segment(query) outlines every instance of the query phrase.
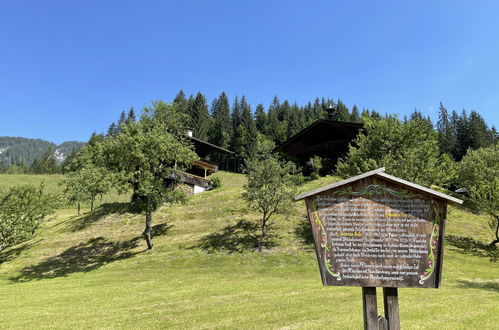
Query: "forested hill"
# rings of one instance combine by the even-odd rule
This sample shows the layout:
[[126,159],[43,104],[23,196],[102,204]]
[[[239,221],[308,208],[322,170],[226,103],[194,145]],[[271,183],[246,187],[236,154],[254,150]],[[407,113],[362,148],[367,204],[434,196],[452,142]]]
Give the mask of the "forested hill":
[[22,163],[27,166],[31,166],[34,160],[39,158],[45,154],[49,150],[54,153],[54,156],[57,162],[61,162],[74,150],[81,147],[84,143],[83,142],[73,141],[64,142],[59,146],[51,142],[39,139],[31,139],[19,137],[0,137],[0,162],[7,166],[14,164]]

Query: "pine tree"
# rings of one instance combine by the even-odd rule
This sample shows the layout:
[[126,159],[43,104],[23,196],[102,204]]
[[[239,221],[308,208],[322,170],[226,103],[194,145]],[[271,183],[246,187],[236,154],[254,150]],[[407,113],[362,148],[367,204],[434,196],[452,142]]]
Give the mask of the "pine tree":
[[121,127],[122,125],[126,125],[126,115],[125,111],[122,111],[120,115],[120,117],[118,121],[118,127]]
[[119,129],[117,125],[113,122],[109,127],[107,132],[107,136],[114,136],[119,133]]
[[231,139],[233,130],[230,115],[230,111],[228,98],[224,91],[220,96],[213,101],[212,110],[213,121],[212,128],[210,132],[210,142],[220,146],[224,148],[228,148],[230,144]]
[[179,112],[188,115],[190,118],[190,115],[188,101],[186,98],[184,93],[183,90],[180,90],[175,97],[173,101],[173,104],[176,105]]
[[243,140],[244,156],[247,159],[253,156],[256,148],[258,133],[251,111],[251,107],[247,102],[244,94],[241,99],[241,106],[242,112],[241,119],[241,123],[244,128],[243,136]]
[[475,111],[471,111],[469,118],[470,147],[474,150],[492,145],[491,133],[488,129],[487,125],[482,117]]
[[290,110],[290,112],[288,122],[288,138],[296,134],[302,130],[304,128],[305,124],[304,112],[302,108],[301,110],[296,103],[294,103]]
[[279,128],[278,113],[280,105],[277,96],[275,96],[273,101],[269,107],[268,113],[267,116],[267,123],[266,128],[267,136],[268,134],[276,145],[279,141],[279,136],[278,132]]
[[202,93],[198,92],[194,101],[192,111],[192,125],[194,137],[203,140],[208,140],[208,131],[210,127],[211,119],[209,115],[206,99]]
[[129,111],[126,119],[125,122],[127,125],[136,121],[136,117],[135,112],[133,107],[131,107]]
[[453,157],[453,152],[456,147],[456,134],[455,127],[451,123],[450,119],[449,121],[448,111],[440,101],[439,112],[439,119],[437,123],[437,131],[439,135],[439,143],[440,151],[449,155]]
[[316,98],[313,105],[313,121],[325,118],[325,112],[320,102],[319,98]]
[[335,111],[333,117],[334,120],[341,121],[350,121],[350,115],[348,107],[339,99],[338,100],[335,107]]
[[354,103],[354,107],[353,105],[352,110],[350,117],[350,121],[356,123],[360,123],[361,121],[361,119],[358,108]]
[[266,134],[266,126],[267,118],[266,113],[265,113],[263,104],[258,104],[255,111],[255,121],[256,127],[259,132],[263,134]]
[[456,160],[459,161],[463,158],[471,144],[470,134],[469,119],[467,113],[464,108],[457,121],[456,126],[457,147],[457,151]]

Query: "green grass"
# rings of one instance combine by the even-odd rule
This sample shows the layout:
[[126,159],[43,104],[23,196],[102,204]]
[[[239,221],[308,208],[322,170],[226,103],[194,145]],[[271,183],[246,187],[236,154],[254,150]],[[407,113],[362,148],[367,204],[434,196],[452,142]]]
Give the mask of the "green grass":
[[[187,205],[165,206],[154,214],[155,250],[146,251],[144,242],[139,236],[143,229],[144,216],[126,213],[126,205],[119,203],[105,205],[92,214],[87,213],[78,217],[73,209],[62,209],[44,224],[32,240],[0,253],[0,328],[194,328],[199,329],[232,328],[317,329],[322,328],[345,329],[362,329],[361,288],[322,286],[312,246],[307,241],[304,202],[295,203],[291,217],[276,217],[274,228],[275,246],[262,252],[254,252],[255,237],[245,232],[259,216],[249,210],[241,198],[244,176],[219,172],[223,184],[221,188],[194,196]],[[450,207],[447,232],[450,238],[446,243],[442,289],[399,289],[401,324],[403,329],[494,329],[499,323],[499,267],[495,261],[498,253],[485,245],[491,237],[486,218]],[[302,192],[337,181],[333,176],[306,183]],[[47,189],[50,182],[62,179],[58,177],[47,177]],[[5,185],[5,176],[0,176],[0,185]]]

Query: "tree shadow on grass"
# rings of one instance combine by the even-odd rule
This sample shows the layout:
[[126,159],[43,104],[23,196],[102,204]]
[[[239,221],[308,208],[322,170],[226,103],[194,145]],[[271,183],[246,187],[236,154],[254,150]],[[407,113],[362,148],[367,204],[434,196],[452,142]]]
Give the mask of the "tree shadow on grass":
[[5,250],[0,252],[0,265],[6,262],[8,262],[18,257],[23,251],[31,248],[42,240],[40,239],[35,242],[21,244],[16,247],[12,248],[8,248]]
[[137,247],[141,237],[136,237],[127,241],[109,241],[103,237],[97,237],[69,248],[60,254],[47,259],[36,265],[26,267],[21,270],[19,276],[9,279],[14,282],[24,282],[49,278],[65,277],[72,273],[83,272],[88,272],[101,267],[111,262],[129,258],[143,251],[137,252],[130,251]]
[[489,258],[490,262],[496,262],[499,256],[499,250],[494,246],[482,243],[473,239],[468,237],[451,235],[447,235],[446,240],[449,244],[457,248],[456,250],[461,253],[466,254],[471,254],[476,256]]
[[296,227],[294,231],[296,236],[300,239],[303,244],[309,246],[309,247],[313,247],[314,241],[312,230],[311,228],[308,220],[304,221],[300,221],[299,225]]
[[174,228],[174,226],[170,224],[164,223],[160,224],[159,224],[152,226],[151,230],[151,234],[152,238],[159,236],[163,236],[167,234],[170,230]]
[[462,280],[458,281],[460,289],[461,288],[467,288],[480,289],[494,291],[499,292],[499,282],[495,281],[476,282],[474,281],[473,281]]
[[[241,253],[248,250],[257,250],[260,237],[257,233],[259,228],[259,225],[244,219],[240,219],[235,225],[229,225],[218,231],[204,237],[199,240],[199,244],[193,247],[194,249],[199,247],[210,253],[219,252],[227,252],[232,253],[236,252]],[[269,236],[275,240],[269,239],[264,243],[264,248],[270,248],[276,246],[275,237],[271,232],[268,232]]]
[[87,213],[74,219],[70,224],[70,231],[74,232],[82,230],[90,226],[98,221],[104,217],[113,214],[122,214],[130,211],[130,203],[108,203],[100,206],[92,212]]

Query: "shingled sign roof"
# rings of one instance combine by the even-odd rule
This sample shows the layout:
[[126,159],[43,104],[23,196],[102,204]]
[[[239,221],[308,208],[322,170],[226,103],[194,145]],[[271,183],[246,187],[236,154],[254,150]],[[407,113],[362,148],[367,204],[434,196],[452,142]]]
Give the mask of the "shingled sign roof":
[[383,167],[375,170],[364,173],[336,183],[313,190],[312,191],[295,196],[295,201],[301,200],[331,189],[339,187],[371,176],[377,176],[385,179],[392,182],[400,184],[405,185],[412,188],[429,194],[441,199],[451,202],[459,204],[463,204],[463,201],[459,199],[453,197],[419,185],[402,179],[385,173],[385,168]]

